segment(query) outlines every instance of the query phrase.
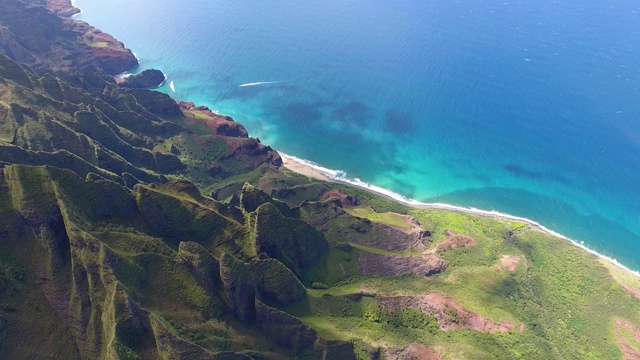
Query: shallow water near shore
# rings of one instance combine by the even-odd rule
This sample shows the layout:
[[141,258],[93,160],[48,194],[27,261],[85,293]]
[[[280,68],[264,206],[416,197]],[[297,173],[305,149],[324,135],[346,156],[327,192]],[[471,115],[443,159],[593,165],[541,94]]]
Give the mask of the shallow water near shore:
[[578,240],[636,270],[640,269],[640,62],[639,56],[640,9],[634,1],[625,0],[589,5],[573,0],[558,3],[548,0],[531,3],[506,3],[486,0],[457,2],[360,0],[295,2],[287,0],[261,2],[229,1],[140,0],[136,2],[77,0],[76,5],[84,12],[77,17],[119,38],[140,57],[141,69],[158,68],[169,76],[162,89],[176,98],[204,104],[245,124],[251,135],[281,151],[345,172],[348,177],[385,188],[421,202],[442,202],[508,213],[536,221],[552,230]]

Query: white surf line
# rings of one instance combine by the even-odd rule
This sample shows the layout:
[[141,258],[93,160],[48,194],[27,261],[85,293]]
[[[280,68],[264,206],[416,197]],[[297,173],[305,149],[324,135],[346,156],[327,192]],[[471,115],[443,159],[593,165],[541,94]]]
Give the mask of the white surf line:
[[388,198],[396,201],[408,206],[421,209],[427,209],[444,210],[489,217],[494,217],[509,220],[522,222],[531,226],[545,233],[568,241],[574,245],[598,257],[605,259],[620,268],[640,277],[640,271],[633,270],[617,261],[617,259],[611,257],[600,253],[585,246],[583,242],[579,242],[556,232],[548,228],[533,220],[500,212],[495,210],[484,210],[471,207],[465,207],[443,203],[426,203],[411,199],[387,189],[364,182],[357,178],[353,179],[348,179],[345,171],[329,169],[310,161],[279,152],[282,157],[286,157],[296,162],[310,167],[329,178],[335,182],[353,186]]
[[247,83],[239,85],[239,87],[245,87],[261,85],[270,84],[274,84],[282,82],[283,81],[270,81],[268,82],[259,82]]
[[169,86],[172,91],[175,92],[175,90],[174,81],[170,81],[170,82]]

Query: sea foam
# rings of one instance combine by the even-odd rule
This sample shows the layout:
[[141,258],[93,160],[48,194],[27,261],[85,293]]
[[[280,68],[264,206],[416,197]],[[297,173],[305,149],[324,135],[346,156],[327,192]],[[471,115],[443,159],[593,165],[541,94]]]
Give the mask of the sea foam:
[[358,178],[349,178],[345,171],[326,168],[312,161],[285,154],[280,152],[281,156],[309,167],[336,182],[347,184],[391,199],[408,206],[423,209],[430,209],[445,210],[489,217],[495,217],[508,220],[523,222],[545,233],[568,241],[574,245],[596,256],[604,259],[610,262],[614,265],[635,275],[640,277],[640,272],[632,269],[622,264],[612,257],[600,253],[587,247],[583,241],[579,241],[570,238],[548,228],[534,220],[505,213],[494,210],[485,210],[472,207],[466,207],[443,203],[427,203],[412,199],[382,187],[362,181]]

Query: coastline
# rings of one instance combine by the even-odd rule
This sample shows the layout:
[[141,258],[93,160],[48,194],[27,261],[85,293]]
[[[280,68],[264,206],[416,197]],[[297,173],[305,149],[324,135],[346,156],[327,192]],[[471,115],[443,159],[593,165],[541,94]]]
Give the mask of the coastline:
[[[26,151],[38,150],[39,142],[49,139],[53,146],[27,159],[9,153],[0,182],[8,199],[24,198],[20,204],[2,203],[0,211],[9,215],[0,226],[0,235],[9,241],[0,251],[0,265],[7,269],[6,313],[0,312],[0,344],[9,359],[46,353],[53,357],[155,357],[172,356],[265,358],[316,357],[373,360],[379,357],[448,360],[456,358],[569,358],[578,353],[598,358],[640,356],[640,339],[628,335],[640,334],[640,276],[615,261],[557,239],[552,231],[531,220],[489,210],[495,209],[536,219],[552,229],[592,243],[588,245],[636,269],[634,258],[611,250],[605,240],[634,239],[614,233],[614,226],[587,227],[583,237],[564,224],[565,214],[508,206],[528,203],[529,197],[514,197],[511,203],[485,201],[485,191],[461,199],[430,184],[441,172],[435,166],[413,173],[411,157],[383,158],[383,163],[367,145],[354,153],[356,164],[334,155],[332,145],[315,152],[310,143],[287,156],[266,145],[297,148],[293,142],[305,129],[289,129],[289,137],[274,136],[263,144],[240,123],[207,108],[226,107],[226,113],[253,124],[253,112],[241,103],[224,104],[184,79],[185,96],[169,93],[170,77],[161,91],[129,90],[116,84],[97,67],[86,70],[52,73],[62,91],[81,83],[76,92],[59,94],[43,77],[16,62],[4,60],[3,80],[25,114],[37,113],[58,119],[78,120],[66,142],[49,122],[36,138],[25,132],[43,120],[15,113],[7,122],[16,130],[12,145],[28,142]],[[101,136],[84,123],[96,120],[100,126],[116,124],[128,147],[105,142],[107,161],[83,166],[82,158],[99,151]],[[79,270],[102,269],[106,276],[86,286],[74,282],[74,260]],[[97,324],[82,321],[86,316],[123,303],[129,307]],[[26,231],[37,233],[45,223],[57,246],[40,250],[41,238],[20,236]],[[24,89],[12,69],[23,66],[33,89]],[[79,311],[68,312],[69,305],[98,293],[97,298]],[[63,210],[63,219],[38,199],[43,193]],[[42,259],[70,265],[41,274]],[[270,123],[259,118],[258,132],[276,134]],[[147,144],[155,163],[134,152]],[[82,156],[50,156],[67,148]],[[472,166],[466,179],[486,174]],[[109,335],[85,341],[83,334],[100,333]],[[27,222],[37,210],[43,221]],[[64,100],[74,106],[50,107]],[[202,106],[176,99],[193,98]],[[542,195],[553,191],[542,183]],[[337,140],[355,142],[351,135]],[[378,171],[377,162],[389,170]],[[397,174],[389,183],[386,174]]]
[[[357,178],[349,179],[344,171],[330,169],[307,160],[279,152],[283,160],[283,166],[292,171],[317,180],[333,182],[357,188],[384,197],[401,204],[419,209],[424,209],[450,211],[479,216],[522,222],[534,229],[553,236],[563,239],[597,257],[609,262],[615,266],[640,278],[640,271],[631,269],[618,261],[614,258],[600,253],[585,246],[583,242],[572,239],[550,229],[533,220],[508,214],[493,210],[486,210],[443,203],[425,203],[405,197],[399,194],[384,188],[364,182]],[[82,10],[76,6],[75,0],[62,0],[70,5],[81,14]],[[170,89],[175,92],[173,81],[169,82]],[[134,52],[135,60],[139,60]],[[123,46],[126,50],[126,45],[122,42]],[[165,83],[166,83],[167,77],[165,73]]]
[[469,207],[465,207],[442,203],[425,203],[412,199],[410,199],[386,189],[360,181],[360,179],[348,179],[343,171],[329,169],[315,163],[290,155],[279,152],[283,160],[283,166],[288,169],[299,174],[318,180],[331,182],[345,185],[357,188],[413,208],[420,209],[449,211],[478,216],[488,217],[499,219],[522,222],[528,225],[533,229],[567,241],[573,245],[611,264],[640,278],[640,272],[629,268],[612,257],[602,254],[585,246],[584,243],[567,237],[548,228],[533,220],[492,210],[485,210]]

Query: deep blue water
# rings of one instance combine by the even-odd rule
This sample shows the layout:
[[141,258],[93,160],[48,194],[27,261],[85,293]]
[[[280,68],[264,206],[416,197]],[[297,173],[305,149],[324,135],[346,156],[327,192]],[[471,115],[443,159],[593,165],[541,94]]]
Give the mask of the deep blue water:
[[[83,13],[78,17],[112,34],[138,54],[142,69],[157,68],[169,75],[163,90],[175,97],[211,106],[245,124],[251,135],[288,154],[304,158],[421,201],[435,201],[495,210],[531,218],[635,269],[640,269],[640,5],[633,0],[512,2],[485,0],[440,1],[432,0],[316,0],[302,1],[196,0],[76,0]],[[256,82],[276,83],[242,87],[238,85]],[[167,86],[173,80],[175,93]]]

